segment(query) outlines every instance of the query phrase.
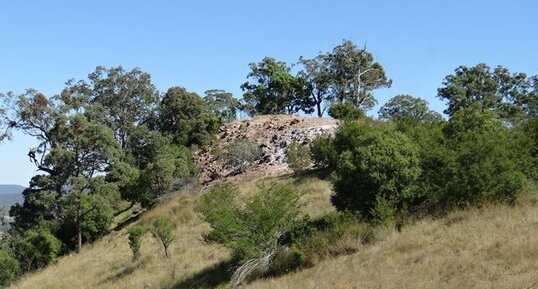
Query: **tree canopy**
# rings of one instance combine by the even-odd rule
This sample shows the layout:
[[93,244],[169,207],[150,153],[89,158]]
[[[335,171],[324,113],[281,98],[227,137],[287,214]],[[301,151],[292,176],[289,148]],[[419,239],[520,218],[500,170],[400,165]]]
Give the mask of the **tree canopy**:
[[312,112],[311,104],[306,80],[300,77],[293,76],[290,72],[291,68],[284,62],[278,61],[270,57],[265,57],[261,62],[249,64],[251,71],[247,76],[253,82],[245,82],[241,87],[245,92],[243,96],[245,101],[246,109],[251,115],[260,114],[292,114],[301,111],[308,113]]

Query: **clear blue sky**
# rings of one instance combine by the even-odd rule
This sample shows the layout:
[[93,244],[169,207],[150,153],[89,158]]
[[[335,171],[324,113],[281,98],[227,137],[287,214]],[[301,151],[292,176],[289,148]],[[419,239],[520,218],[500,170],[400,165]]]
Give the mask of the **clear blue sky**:
[[[12,91],[20,93],[26,88],[35,88],[49,96],[59,92],[68,78],[82,79],[98,65],[112,66],[121,65],[127,68],[138,67],[152,75],[153,81],[160,91],[178,85],[201,94],[207,89],[220,88],[241,95],[239,87],[248,72],[248,63],[261,60],[264,56],[271,56],[283,61],[294,62],[302,55],[309,57],[320,51],[328,51],[344,38],[353,40],[360,45],[367,43],[367,47],[384,67],[388,76],[393,80],[393,87],[375,92],[380,105],[394,95],[404,93],[426,98],[435,110],[442,111],[445,105],[434,97],[443,79],[459,65],[474,65],[483,61],[492,66],[503,65],[514,71],[538,74],[538,23],[536,17],[538,1],[459,0],[455,1],[274,1],[115,1],[3,1],[0,5],[0,92]],[[31,139],[17,134],[14,141],[0,145],[0,183],[26,184],[35,171],[25,155],[33,143]],[[375,115],[379,106],[372,111]]]

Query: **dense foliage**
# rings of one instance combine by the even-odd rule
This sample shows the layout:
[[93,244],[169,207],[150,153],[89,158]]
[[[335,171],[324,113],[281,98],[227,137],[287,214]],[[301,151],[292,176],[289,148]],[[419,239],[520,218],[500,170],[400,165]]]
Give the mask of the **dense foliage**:
[[9,251],[0,248],[0,288],[7,286],[18,277],[20,270],[18,261],[12,256]]
[[50,98],[31,88],[21,95],[10,93],[1,95],[0,122],[3,140],[15,129],[36,139],[38,146],[29,150],[28,157],[39,173],[30,180],[28,188],[23,192],[24,202],[13,206],[9,213],[15,220],[0,240],[18,262],[23,273],[40,268],[54,261],[61,255],[75,249],[79,251],[83,243],[91,242],[110,231],[116,216],[138,205],[145,207],[152,205],[159,197],[179,189],[190,182],[196,181],[198,169],[194,163],[191,151],[187,146],[204,144],[210,140],[225,116],[215,114],[215,103],[210,106],[204,99],[181,88],[172,88],[162,97],[151,82],[150,75],[136,68],[128,72],[121,67],[106,68],[99,67],[85,80],[78,81],[70,80],[60,94]]
[[417,147],[405,134],[388,129],[374,130],[360,126],[357,122],[348,122],[343,124],[336,137],[340,141],[336,143],[335,149],[338,153],[335,171],[337,177],[335,183],[335,193],[331,199],[337,209],[342,210],[356,211],[366,218],[379,217],[377,211],[380,207],[389,203],[393,205],[393,210],[400,209],[408,200],[416,195],[415,183],[420,174],[420,164]]

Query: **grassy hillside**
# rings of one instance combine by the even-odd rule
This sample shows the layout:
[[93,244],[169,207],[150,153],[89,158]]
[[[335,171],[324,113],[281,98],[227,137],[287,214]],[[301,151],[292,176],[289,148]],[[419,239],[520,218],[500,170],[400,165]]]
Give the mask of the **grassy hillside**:
[[[400,234],[388,229],[374,245],[361,248],[357,253],[323,261],[315,267],[279,277],[259,280],[248,284],[243,288],[532,288],[538,281],[538,198],[534,192],[529,192],[513,206],[495,205],[455,212],[446,217],[435,220],[423,220],[405,227]],[[85,247],[79,255],[74,254],[64,257],[57,263],[22,279],[10,288],[131,288],[199,288],[226,287],[229,252],[218,245],[204,243],[201,235],[209,230],[209,226],[200,220],[195,204],[197,197],[189,195],[182,195],[173,198],[143,215],[139,222],[148,226],[158,215],[167,214],[175,220],[175,239],[171,247],[172,258],[167,260],[160,245],[147,233],[143,239],[141,260],[133,264],[125,229],[110,234],[94,244]],[[314,217],[319,217],[333,210],[329,200],[331,190],[328,182],[312,177],[305,177],[300,179],[278,178],[271,181],[291,183],[297,188],[306,190],[304,211]],[[243,195],[247,196],[256,188],[256,181],[241,183]]]

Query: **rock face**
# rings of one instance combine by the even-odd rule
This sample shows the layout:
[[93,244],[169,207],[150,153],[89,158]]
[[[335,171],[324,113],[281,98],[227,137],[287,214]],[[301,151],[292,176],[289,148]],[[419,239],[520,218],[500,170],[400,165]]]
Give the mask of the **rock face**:
[[[201,170],[201,182],[208,183],[217,180],[234,176],[248,176],[257,177],[267,175],[277,175],[289,172],[285,154],[288,146],[294,139],[303,144],[307,144],[320,135],[334,135],[337,125],[335,120],[322,118],[308,118],[279,115],[275,116],[262,116],[251,119],[234,122],[221,127],[216,140],[210,147],[195,152],[195,159]],[[263,153],[260,159],[247,170],[242,172],[226,164],[222,156],[226,151],[227,147],[237,139],[246,138],[255,143],[261,148]]]

